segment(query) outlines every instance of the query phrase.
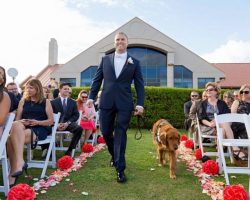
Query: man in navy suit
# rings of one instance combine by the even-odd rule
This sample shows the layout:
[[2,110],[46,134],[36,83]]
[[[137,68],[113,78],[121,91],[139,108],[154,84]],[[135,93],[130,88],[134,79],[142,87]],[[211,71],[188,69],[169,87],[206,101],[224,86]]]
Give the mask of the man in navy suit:
[[73,148],[74,149],[75,149],[81,137],[83,131],[82,127],[77,124],[77,123],[79,116],[79,112],[78,112],[76,103],[73,99],[69,98],[70,85],[67,83],[61,83],[59,87],[59,91],[60,97],[57,98],[51,101],[52,106],[53,108],[53,112],[56,113],[60,112],[61,114],[59,123],[58,128],[59,131],[63,131],[65,130],[70,132],[73,133],[73,136],[70,144],[68,149],[65,154],[71,156]]
[[125,153],[127,138],[126,132],[128,127],[132,112],[134,109],[131,90],[131,86],[133,80],[137,95],[137,102],[134,115],[142,115],[143,111],[144,95],[144,83],[139,63],[136,59],[131,57],[127,52],[128,38],[126,34],[122,32],[120,32],[115,35],[115,53],[103,57],[93,80],[89,97],[87,104],[92,104],[103,82],[103,88],[100,100],[99,108],[100,110],[100,127],[108,148],[109,152],[112,156],[110,164],[115,166],[117,173],[117,182],[124,183],[126,179],[124,172],[126,166],[125,157]]

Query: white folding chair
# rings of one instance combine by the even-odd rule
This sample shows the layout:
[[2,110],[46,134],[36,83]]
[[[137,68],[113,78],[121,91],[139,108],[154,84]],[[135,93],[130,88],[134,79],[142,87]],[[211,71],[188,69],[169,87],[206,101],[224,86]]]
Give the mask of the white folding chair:
[[[41,178],[44,178],[48,165],[52,167],[52,168],[56,168],[56,156],[55,139],[56,131],[57,129],[60,117],[60,113],[55,114],[54,112],[53,116],[54,120],[54,124],[52,128],[52,131],[51,135],[47,136],[48,137],[44,140],[38,141],[37,145],[49,144],[49,146],[45,161],[43,160],[32,160],[31,155],[31,144],[27,145],[27,159],[28,167],[31,168],[42,168]],[[52,153],[52,159],[50,162],[50,156]]]
[[[206,155],[207,156],[218,156],[218,155],[217,151],[213,152],[206,151],[205,153],[204,148],[205,146],[209,147],[209,146],[211,147],[216,145],[217,136],[215,135],[207,135],[203,133],[202,132],[200,126],[199,120],[197,115],[196,114],[197,126],[198,132],[199,148],[201,149],[202,155],[202,156]],[[202,141],[206,138],[211,140],[211,143],[206,143]]]
[[[64,146],[64,142],[69,142],[71,141],[71,137],[72,133],[69,131],[58,131],[57,129],[56,133],[59,137],[59,146],[56,147],[56,150],[61,151],[67,151],[68,149],[69,148]],[[81,119],[82,115],[82,112],[79,112],[79,117],[77,122],[79,126],[80,124]],[[81,148],[80,139],[79,142],[76,148],[79,153],[81,150]],[[75,151],[73,148],[71,156],[74,157]]]
[[97,138],[100,130],[99,115],[99,114],[96,110],[94,120],[96,128],[96,132],[94,133],[92,133],[92,138],[87,140],[87,143],[91,143],[92,145],[93,146],[97,144]]
[[[245,114],[229,113],[230,114],[225,114],[219,115],[215,114],[215,120],[217,129],[218,141],[219,152],[222,163],[223,170],[225,175],[226,185],[229,185],[229,178],[228,174],[232,173],[241,174],[245,174],[250,175],[250,158],[249,160],[250,152],[250,136],[250,118],[249,116]],[[245,167],[227,166],[226,164],[225,155],[223,149],[224,145],[225,146],[230,148],[234,146],[243,147],[247,147],[248,149],[248,165]],[[229,123],[231,122],[238,122],[243,123],[245,124],[248,136],[248,139],[227,139],[223,138],[223,135],[222,128],[220,128],[220,124],[225,123]],[[249,188],[249,195],[250,193],[250,186]],[[249,180],[249,185],[250,183],[250,178]]]
[[9,176],[8,165],[6,149],[6,144],[13,121],[14,121],[15,115],[14,113],[10,113],[5,123],[2,136],[0,139],[0,158],[2,166],[3,185],[4,186],[0,186],[0,192],[4,192],[6,197],[8,193],[10,188],[9,187],[9,183],[8,174]]

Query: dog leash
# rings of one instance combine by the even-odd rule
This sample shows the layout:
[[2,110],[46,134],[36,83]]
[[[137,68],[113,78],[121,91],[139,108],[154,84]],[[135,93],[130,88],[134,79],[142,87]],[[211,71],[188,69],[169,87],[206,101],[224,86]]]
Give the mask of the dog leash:
[[142,120],[143,122],[142,116],[138,115],[137,116],[137,122],[136,127],[137,129],[134,137],[136,140],[140,140],[142,138],[141,125]]

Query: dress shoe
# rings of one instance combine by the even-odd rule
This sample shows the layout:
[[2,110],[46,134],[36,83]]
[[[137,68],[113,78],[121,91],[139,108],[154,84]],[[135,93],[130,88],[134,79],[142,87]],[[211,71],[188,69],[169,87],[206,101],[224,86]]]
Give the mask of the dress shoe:
[[111,158],[110,163],[110,167],[114,167],[114,163],[113,158]]
[[118,183],[122,183],[126,182],[126,178],[124,172],[122,171],[123,172],[118,172],[117,175],[117,181]]
[[11,176],[16,178],[22,175],[24,170],[26,174],[28,174],[27,170],[28,166],[29,165],[25,162],[23,166],[21,171],[17,171],[12,174]]
[[65,153],[65,155],[67,155],[71,157],[72,155],[72,150],[67,150]]

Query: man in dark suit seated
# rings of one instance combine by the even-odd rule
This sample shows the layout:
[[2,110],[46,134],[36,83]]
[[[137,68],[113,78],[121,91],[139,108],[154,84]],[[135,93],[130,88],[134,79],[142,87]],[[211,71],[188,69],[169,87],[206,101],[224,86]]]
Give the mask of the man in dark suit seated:
[[125,157],[125,153],[127,138],[126,132],[128,127],[132,112],[134,108],[131,89],[131,85],[133,80],[137,95],[137,100],[134,115],[142,115],[143,111],[144,95],[144,83],[140,65],[138,61],[127,53],[128,38],[126,34],[122,32],[120,32],[115,35],[115,53],[110,54],[103,57],[93,80],[89,97],[87,104],[92,104],[103,82],[104,82],[99,105],[100,113],[100,123],[101,131],[108,147],[109,152],[111,155],[111,160],[110,165],[115,167],[117,172],[117,182],[122,183],[126,182],[124,171],[126,167]]
[[199,93],[196,91],[192,91],[190,95],[191,100],[185,103],[184,104],[184,113],[185,117],[184,126],[187,131],[188,131],[191,126],[192,119],[189,118],[190,109],[192,105],[192,104],[194,101],[199,99]]
[[68,131],[74,134],[73,135],[73,136],[70,144],[68,149],[65,154],[71,156],[72,150],[75,149],[81,137],[83,131],[82,127],[77,124],[77,121],[79,117],[79,112],[78,112],[76,103],[73,99],[69,98],[70,84],[66,83],[62,83],[59,87],[59,92],[60,96],[57,98],[51,101],[52,106],[53,108],[53,112],[56,113],[60,112],[62,114],[61,115],[58,127],[59,132],[60,131]]

